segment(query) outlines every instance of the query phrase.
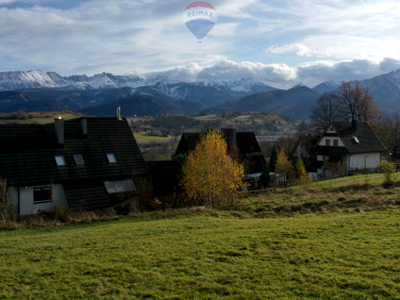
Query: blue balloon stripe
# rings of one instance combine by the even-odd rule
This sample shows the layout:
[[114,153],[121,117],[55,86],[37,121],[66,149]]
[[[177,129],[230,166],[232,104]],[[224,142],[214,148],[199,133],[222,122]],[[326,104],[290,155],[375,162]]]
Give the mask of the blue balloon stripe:
[[213,27],[214,27],[215,23],[211,21],[202,19],[198,19],[196,20],[192,20],[185,23],[186,26],[192,33],[194,35],[199,39],[201,39],[210,32]]

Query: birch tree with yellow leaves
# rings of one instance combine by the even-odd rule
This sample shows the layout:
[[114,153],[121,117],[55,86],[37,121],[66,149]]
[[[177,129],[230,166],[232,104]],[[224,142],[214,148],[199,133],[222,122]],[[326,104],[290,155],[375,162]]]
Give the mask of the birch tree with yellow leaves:
[[228,153],[227,144],[220,132],[211,129],[208,133],[202,136],[195,149],[189,153],[186,163],[183,168],[183,175],[182,184],[189,199],[196,205],[204,205],[207,207],[216,209],[229,206],[233,208],[234,204],[237,199],[240,192],[246,185],[242,180],[244,176],[244,167],[233,159]]

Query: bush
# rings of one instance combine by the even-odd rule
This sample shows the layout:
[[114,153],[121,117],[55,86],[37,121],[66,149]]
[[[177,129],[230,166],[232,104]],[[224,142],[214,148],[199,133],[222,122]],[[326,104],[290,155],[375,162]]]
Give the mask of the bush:
[[384,181],[381,185],[385,188],[390,188],[394,186],[394,180],[393,175],[396,171],[396,165],[390,162],[381,162],[380,166],[380,170],[384,175]]

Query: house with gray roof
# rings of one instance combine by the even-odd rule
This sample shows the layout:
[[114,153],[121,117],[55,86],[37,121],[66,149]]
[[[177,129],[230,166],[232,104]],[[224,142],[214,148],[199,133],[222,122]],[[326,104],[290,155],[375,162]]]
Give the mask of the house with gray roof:
[[348,174],[360,172],[366,172],[378,169],[385,151],[384,147],[367,122],[335,122],[331,123],[321,136],[318,141],[315,148],[315,152],[317,156],[318,168],[317,172],[320,177],[327,178],[339,176],[343,176]]
[[84,117],[70,120],[56,119],[54,123],[42,125],[22,125],[18,124],[6,125],[0,125],[0,179],[7,180],[9,199],[17,216],[25,216],[50,211],[59,207],[68,207],[79,210],[92,210],[101,209],[123,205],[137,205],[135,178],[148,175],[148,168],[126,120],[118,118],[106,118]]

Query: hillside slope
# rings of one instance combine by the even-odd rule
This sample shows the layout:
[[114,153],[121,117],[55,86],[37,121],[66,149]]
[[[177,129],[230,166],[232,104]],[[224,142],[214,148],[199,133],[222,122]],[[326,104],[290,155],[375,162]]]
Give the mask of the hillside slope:
[[215,112],[220,113],[228,111],[237,111],[241,112],[245,111],[262,112],[260,111],[277,113],[289,117],[300,120],[306,120],[310,110],[316,103],[320,96],[321,95],[306,87],[302,86],[300,87],[296,87],[289,90],[276,90],[265,93],[258,94],[246,97],[234,102],[225,103],[206,111],[209,112]]

